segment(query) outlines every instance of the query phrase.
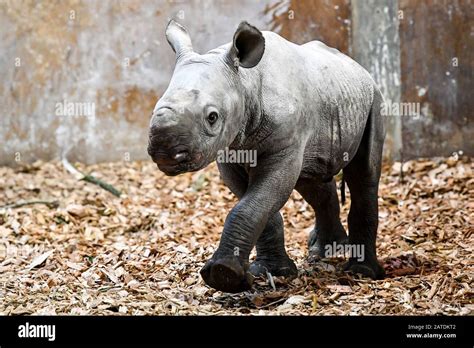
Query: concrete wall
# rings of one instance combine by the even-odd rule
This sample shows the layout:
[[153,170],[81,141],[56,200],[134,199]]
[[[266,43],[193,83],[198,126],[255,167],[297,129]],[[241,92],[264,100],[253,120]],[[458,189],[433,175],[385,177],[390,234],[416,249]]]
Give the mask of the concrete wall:
[[[245,0],[233,1],[190,0],[186,1],[117,0],[97,1],[93,0],[33,1],[0,0],[0,75],[2,79],[0,86],[0,165],[58,158],[64,152],[70,159],[91,163],[101,161],[133,160],[146,158],[147,128],[151,111],[166,87],[172,72],[175,57],[164,38],[164,29],[169,18],[173,17],[189,28],[196,51],[203,52],[231,40],[234,31],[240,21],[245,19],[264,30],[273,30],[299,44],[316,38],[353,56],[371,71],[387,98],[394,101],[412,98],[414,86],[424,86],[431,122],[388,118],[389,134],[386,149],[388,156],[397,157],[408,145],[407,156],[447,155],[455,149],[464,149],[466,153],[473,153],[473,142],[466,135],[473,128],[467,124],[472,115],[472,35],[472,18],[469,22],[465,9],[472,7],[470,0],[458,1],[451,8],[440,1],[419,2],[403,1],[320,0],[266,1]],[[435,68],[437,74],[445,74],[444,60],[455,55],[461,57],[456,75],[457,87],[438,85],[443,79],[430,77]],[[93,118],[76,109],[73,117],[57,107],[67,102],[78,106],[94,106]],[[417,51],[417,46],[427,36],[432,43],[439,34],[447,52],[438,54],[439,47],[426,44],[423,51]],[[405,22],[397,22],[399,7],[405,12]],[[435,24],[425,16],[431,12],[437,15]],[[444,137],[441,147],[435,136],[440,134]],[[427,61],[419,61],[424,55]],[[433,24],[438,31],[432,32]]]
[[462,150],[465,154],[474,155],[474,99],[472,95],[474,91],[474,1],[470,0],[445,1],[439,0],[421,0],[415,8],[410,0],[400,0],[400,8],[403,18],[400,23],[401,69],[401,100],[420,103],[421,117],[404,117],[402,131],[403,155],[407,158],[423,156],[427,154],[449,155],[456,151]]
[[[15,160],[28,161],[57,158],[66,151],[71,159],[87,162],[146,159],[147,128],[151,111],[170,80],[175,56],[165,40],[164,30],[169,18],[173,17],[186,26],[192,35],[194,47],[198,51],[203,52],[230,41],[239,22],[245,19],[261,28],[285,32],[290,39],[302,42],[318,36],[347,51],[347,40],[338,38],[347,34],[349,26],[330,2],[312,3],[295,1],[295,8],[290,13],[291,2],[242,0],[236,1],[136,1],[132,0],[86,1],[67,0],[58,2],[48,1],[0,1],[0,73],[3,78],[0,88],[0,103],[2,110],[0,121],[0,165],[14,164]],[[57,104],[67,102],[95,107],[95,117],[72,116],[57,110]],[[330,27],[322,26],[322,15],[331,18]],[[298,22],[297,30],[290,30],[292,22]],[[333,3],[348,6],[345,0]],[[342,14],[347,17],[347,10],[341,7]]]
[[[391,0],[366,0],[366,1],[353,1],[352,17],[353,21],[352,30],[352,57],[366,68],[371,74],[380,88],[385,100],[394,103],[400,103],[401,92],[400,51],[398,8],[398,2]],[[402,121],[400,117],[390,117],[385,118],[387,134],[384,148],[385,156],[391,158],[398,158],[402,152],[402,142],[401,135]]]

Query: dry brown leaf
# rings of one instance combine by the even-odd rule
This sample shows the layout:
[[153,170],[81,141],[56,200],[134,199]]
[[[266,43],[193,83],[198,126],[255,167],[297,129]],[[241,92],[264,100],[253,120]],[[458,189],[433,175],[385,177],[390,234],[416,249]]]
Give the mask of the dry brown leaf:
[[[11,314],[123,315],[138,314],[202,315],[219,314],[378,315],[382,314],[401,315],[468,315],[473,313],[472,297],[474,236],[472,222],[474,218],[472,160],[467,158],[405,161],[402,182],[399,167],[384,166],[379,192],[380,219],[377,240],[378,258],[387,271],[387,278],[381,282],[357,277],[339,271],[345,259],[327,259],[314,263],[307,262],[307,235],[314,226],[314,212],[298,193],[294,192],[282,211],[285,223],[286,249],[298,266],[299,274],[296,279],[288,280],[273,277],[276,292],[270,287],[267,278],[257,279],[252,291],[234,295],[224,294],[206,286],[198,273],[216,249],[227,213],[236,203],[236,198],[221,182],[215,164],[201,172],[169,178],[158,171],[152,162],[103,163],[86,167],[78,163],[79,169],[105,180],[127,194],[120,198],[113,197],[99,187],[82,182],[78,182],[64,171],[60,163],[36,163],[34,170],[17,171],[0,166],[0,203],[38,199],[38,187],[42,196],[60,201],[62,209],[38,205],[0,212],[0,282],[6,285],[1,289],[0,313]],[[347,191],[347,203],[341,207],[341,220],[346,227],[351,192]],[[28,267],[36,268],[34,272],[25,272],[25,260],[32,260]]]
[[47,258],[53,254],[54,250],[51,250],[49,251],[37,256],[27,267],[28,270],[30,270],[36,267],[41,265],[42,263],[46,261]]

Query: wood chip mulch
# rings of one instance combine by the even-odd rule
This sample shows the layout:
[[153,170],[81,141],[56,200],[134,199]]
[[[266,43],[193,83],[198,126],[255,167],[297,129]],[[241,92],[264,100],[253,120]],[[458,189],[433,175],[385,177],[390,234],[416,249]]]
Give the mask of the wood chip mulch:
[[[345,273],[340,270],[343,258],[308,262],[306,238],[314,223],[314,213],[298,193],[294,193],[283,209],[287,251],[298,265],[299,277],[289,281],[280,278],[256,279],[254,290],[238,294],[226,294],[206,287],[198,272],[216,248],[226,214],[237,201],[222,183],[215,164],[205,170],[172,178],[164,176],[151,162],[104,163],[90,166],[76,165],[82,172],[89,173],[119,189],[123,194],[119,199],[96,185],[75,179],[59,162],[36,163],[15,168],[0,167],[0,206],[32,201],[45,201],[50,203],[0,208],[0,314],[142,315],[239,314],[264,315],[412,315],[431,314],[464,315],[473,314],[474,241],[472,220],[474,215],[474,191],[473,164],[470,158],[456,156],[445,159],[421,160],[385,165],[380,189],[379,214],[378,255],[387,272],[386,280],[374,281]],[[345,225],[350,199],[348,194],[347,201],[342,210],[342,218]]]

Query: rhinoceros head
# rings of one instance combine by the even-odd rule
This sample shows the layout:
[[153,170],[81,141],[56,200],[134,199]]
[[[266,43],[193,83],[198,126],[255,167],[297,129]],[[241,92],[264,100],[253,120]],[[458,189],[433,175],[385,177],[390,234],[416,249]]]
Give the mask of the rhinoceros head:
[[232,43],[201,55],[193,51],[191,40],[185,28],[171,19],[166,30],[167,40],[176,54],[176,66],[168,88],[155,106],[150,124],[148,153],[161,170],[168,176],[201,169],[216,159],[218,150],[223,149],[231,144],[245,125],[245,94],[239,68],[251,68],[258,64],[263,54],[265,45],[262,32],[245,22],[241,23],[234,35]]

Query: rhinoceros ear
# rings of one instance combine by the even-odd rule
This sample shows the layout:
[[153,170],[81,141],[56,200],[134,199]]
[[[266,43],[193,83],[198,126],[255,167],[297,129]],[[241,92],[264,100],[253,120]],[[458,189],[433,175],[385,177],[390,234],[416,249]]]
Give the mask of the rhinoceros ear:
[[166,30],[166,37],[168,42],[176,54],[177,58],[178,59],[188,53],[193,51],[191,40],[185,28],[175,21],[171,19],[168,24]]
[[265,48],[265,40],[261,32],[257,28],[244,21],[239,24],[233,38],[233,43],[230,49],[229,54],[230,60],[235,67],[240,66],[246,68],[251,68],[257,65],[260,61],[263,55]]

